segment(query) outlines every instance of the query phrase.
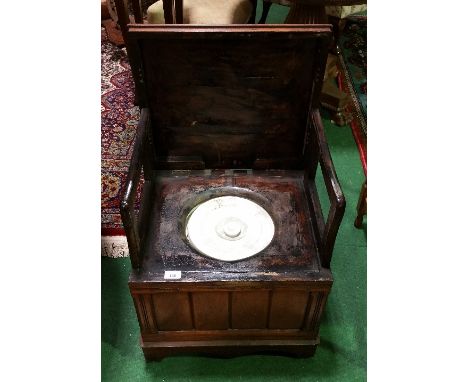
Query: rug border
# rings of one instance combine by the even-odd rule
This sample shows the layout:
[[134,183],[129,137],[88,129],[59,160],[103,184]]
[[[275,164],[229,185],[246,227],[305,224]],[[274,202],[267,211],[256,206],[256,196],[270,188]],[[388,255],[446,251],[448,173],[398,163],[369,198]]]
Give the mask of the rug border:
[[101,236],[125,236],[125,232],[124,228],[116,227],[101,227]]
[[116,236],[101,236],[101,257],[117,258],[121,258],[128,257],[129,255],[127,240],[125,236],[118,235]]

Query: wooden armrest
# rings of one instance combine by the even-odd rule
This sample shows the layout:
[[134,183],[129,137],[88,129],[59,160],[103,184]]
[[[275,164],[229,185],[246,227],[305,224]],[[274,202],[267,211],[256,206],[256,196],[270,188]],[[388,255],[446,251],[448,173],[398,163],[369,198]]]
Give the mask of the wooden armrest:
[[150,121],[148,109],[145,108],[141,109],[139,124],[137,128],[137,132],[130,164],[124,189],[124,194],[120,204],[120,211],[123,224],[127,239],[132,268],[139,268],[140,264],[140,236],[138,228],[134,205],[137,190],[141,175],[141,171],[143,164],[143,158],[146,135]]
[[314,148],[317,155],[310,174],[315,180],[316,170],[319,162],[330,202],[330,208],[326,222],[324,222],[322,211],[316,189],[315,182],[312,182],[313,190],[310,190],[314,212],[317,217],[317,226],[316,230],[317,234],[322,266],[329,268],[337,233],[344,214],[346,204],[344,196],[336,174],[332,159],[329,151],[319,110],[315,109],[311,111],[310,119],[315,132]]

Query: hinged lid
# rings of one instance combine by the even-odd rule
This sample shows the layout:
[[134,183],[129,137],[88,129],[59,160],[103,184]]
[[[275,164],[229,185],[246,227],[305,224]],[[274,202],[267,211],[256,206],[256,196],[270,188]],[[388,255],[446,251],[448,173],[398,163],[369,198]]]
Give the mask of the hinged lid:
[[166,25],[162,26],[146,25],[130,25],[128,35],[129,54],[135,58],[141,78],[140,86],[144,97],[143,103],[149,107],[152,120],[154,141],[161,168],[175,157],[182,163],[198,163],[207,168],[293,168],[301,165],[308,111],[313,107],[318,107],[331,30],[329,25],[256,25],[204,26]]

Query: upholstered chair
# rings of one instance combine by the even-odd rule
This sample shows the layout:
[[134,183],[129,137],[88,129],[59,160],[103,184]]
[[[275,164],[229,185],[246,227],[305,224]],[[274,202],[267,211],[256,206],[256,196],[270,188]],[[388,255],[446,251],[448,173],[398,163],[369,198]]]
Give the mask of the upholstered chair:
[[[183,24],[242,24],[255,21],[255,13],[256,1],[248,0],[183,0]],[[163,0],[158,0],[148,7],[147,12],[147,22],[151,24],[165,24],[165,16],[163,4]]]

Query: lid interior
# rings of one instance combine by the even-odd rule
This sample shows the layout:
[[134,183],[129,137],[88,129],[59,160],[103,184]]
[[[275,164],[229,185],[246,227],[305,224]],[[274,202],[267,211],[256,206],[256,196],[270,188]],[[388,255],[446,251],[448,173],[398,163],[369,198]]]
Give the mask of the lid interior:
[[150,110],[157,156],[161,168],[168,161],[199,161],[206,168],[292,168],[301,166],[307,118],[310,108],[318,106],[327,52],[329,32],[329,26],[269,26],[202,27],[198,26],[156,26],[130,27],[128,38],[137,45],[140,54],[147,106]]

